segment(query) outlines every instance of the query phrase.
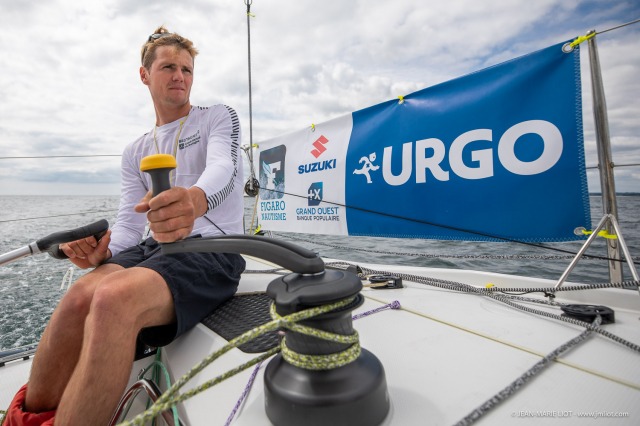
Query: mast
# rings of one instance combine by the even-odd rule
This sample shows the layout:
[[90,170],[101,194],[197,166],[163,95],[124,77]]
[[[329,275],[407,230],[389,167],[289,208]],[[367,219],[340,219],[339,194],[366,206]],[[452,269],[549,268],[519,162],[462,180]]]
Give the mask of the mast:
[[[613,169],[614,165],[611,152],[610,139],[606,103],[595,35],[595,30],[591,30],[586,36],[593,34],[588,40],[593,102],[593,108],[596,140],[599,164],[598,165],[601,186],[603,215],[611,214],[618,219],[615,185]],[[609,260],[609,274],[611,282],[622,282],[622,262],[614,260]],[[620,247],[617,239],[606,239],[608,258],[621,260]],[[615,233],[610,222],[606,229],[609,234]]]
[[253,162],[253,127],[252,104],[252,85],[251,62],[251,41],[250,22],[251,14],[250,10],[253,0],[245,0],[247,19],[247,48],[248,70],[249,111],[249,135],[250,141],[248,150],[246,151],[250,162],[250,171],[251,175],[247,183],[250,192],[253,193],[255,190],[254,186],[255,182]]

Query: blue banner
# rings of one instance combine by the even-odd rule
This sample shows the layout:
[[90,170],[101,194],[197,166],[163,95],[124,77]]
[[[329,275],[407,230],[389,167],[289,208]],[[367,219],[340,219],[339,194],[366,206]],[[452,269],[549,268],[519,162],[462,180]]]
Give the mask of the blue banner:
[[261,214],[263,228],[301,232],[396,237],[499,241],[503,239],[536,242],[576,240],[575,227],[591,228],[583,145],[579,49],[564,54],[561,43],[522,57],[405,96],[403,100],[388,101],[317,126],[314,132],[307,129],[260,144]]

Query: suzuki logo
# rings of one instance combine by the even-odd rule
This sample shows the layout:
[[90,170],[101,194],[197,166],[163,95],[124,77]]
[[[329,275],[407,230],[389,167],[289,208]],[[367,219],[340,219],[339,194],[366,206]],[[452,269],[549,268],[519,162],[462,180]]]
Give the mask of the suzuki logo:
[[312,145],[316,148],[312,150],[311,153],[315,158],[317,158],[327,150],[327,149],[324,145],[328,143],[329,142],[327,138],[321,135]]

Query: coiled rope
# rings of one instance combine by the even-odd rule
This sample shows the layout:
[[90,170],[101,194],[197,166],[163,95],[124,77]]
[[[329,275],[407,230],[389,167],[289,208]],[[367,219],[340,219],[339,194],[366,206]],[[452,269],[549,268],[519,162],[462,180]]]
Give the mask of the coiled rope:
[[[249,379],[243,391],[231,412],[225,423],[225,426],[229,426],[236,415],[240,407],[247,397],[249,392],[253,385],[256,376],[261,366],[261,362],[255,366]],[[352,316],[352,320],[354,321],[385,310],[392,309],[401,309],[400,301],[395,300],[392,302],[384,305]]]
[[[275,310],[275,304],[271,304],[270,313],[273,320],[269,322],[244,333],[230,341],[224,346],[206,357],[178,380],[148,409],[131,420],[118,424],[122,426],[141,426],[172,406],[192,397],[257,364],[286,348],[285,344],[270,350],[235,368],[206,382],[201,385],[182,394],[178,392],[188,381],[214,361],[230,350],[243,344],[268,332],[283,328],[311,335],[315,337],[342,343],[350,343],[354,337],[329,333],[295,323],[345,307],[354,302],[354,296],[337,302],[296,312],[286,316],[279,316]],[[336,354],[327,355],[328,359],[323,361],[318,358],[308,359],[298,359],[299,364],[302,368],[311,369],[317,368],[317,363],[327,366],[339,366],[344,365],[356,359],[355,350],[349,347],[344,355],[335,356]]]

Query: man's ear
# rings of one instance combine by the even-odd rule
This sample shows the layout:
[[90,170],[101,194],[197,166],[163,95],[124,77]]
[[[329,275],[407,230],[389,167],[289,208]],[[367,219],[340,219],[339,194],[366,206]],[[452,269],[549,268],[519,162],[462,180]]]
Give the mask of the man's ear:
[[145,67],[141,66],[139,70],[141,80],[145,85],[149,85],[148,76],[148,72]]

